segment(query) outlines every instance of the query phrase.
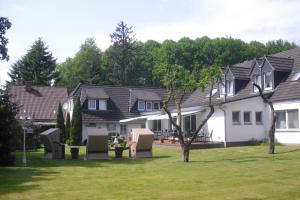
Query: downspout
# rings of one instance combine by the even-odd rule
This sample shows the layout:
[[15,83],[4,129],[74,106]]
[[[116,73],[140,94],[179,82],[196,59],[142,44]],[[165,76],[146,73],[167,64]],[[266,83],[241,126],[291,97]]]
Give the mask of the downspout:
[[226,110],[224,109],[222,104],[220,104],[219,107],[219,109],[223,111],[224,115],[224,148],[227,148],[227,139],[226,134],[227,130],[226,121]]
[[[227,148],[227,139],[226,135],[227,131],[226,120],[226,110],[225,110],[223,105],[225,104],[219,104],[219,109],[223,111],[224,115],[224,148]],[[227,91],[226,84],[227,86],[226,81],[226,77],[225,79],[225,84],[222,83],[223,87],[224,85],[225,90],[223,102],[225,103],[227,99]]]
[[131,95],[132,91],[132,89],[130,87],[129,92],[129,105],[128,109],[130,110],[128,110],[130,113],[131,109],[131,101],[132,95],[131,97],[132,93]]

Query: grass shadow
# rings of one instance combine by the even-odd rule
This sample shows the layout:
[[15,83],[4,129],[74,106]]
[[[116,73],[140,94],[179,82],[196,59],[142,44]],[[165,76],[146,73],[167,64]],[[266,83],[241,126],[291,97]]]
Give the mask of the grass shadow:
[[285,154],[289,153],[296,152],[300,151],[300,148],[296,149],[294,149],[286,151],[278,152],[275,151],[275,154]]
[[39,183],[39,181],[56,179],[54,178],[60,173],[56,172],[51,172],[43,171],[39,169],[28,168],[10,167],[1,167],[0,170],[0,194],[16,193],[23,192],[30,190],[38,189],[39,187],[38,181]]

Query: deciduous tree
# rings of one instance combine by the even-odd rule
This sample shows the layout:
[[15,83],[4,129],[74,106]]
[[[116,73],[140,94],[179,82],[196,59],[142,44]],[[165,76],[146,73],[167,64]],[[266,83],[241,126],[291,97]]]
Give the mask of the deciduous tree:
[[7,53],[8,50],[6,46],[8,43],[8,39],[4,36],[7,30],[11,27],[11,23],[8,19],[4,17],[0,17],[0,60],[9,60],[9,57]]
[[[179,65],[162,65],[163,82],[167,90],[167,96],[163,103],[163,107],[164,111],[168,114],[170,121],[176,129],[177,131],[180,144],[183,154],[183,162],[189,162],[189,155],[191,144],[195,139],[198,133],[214,113],[214,108],[212,104],[211,99],[213,87],[216,82],[220,76],[220,71],[218,67],[213,66],[202,68],[198,75],[190,71]],[[203,91],[208,88],[209,89],[205,91],[209,94],[207,105],[209,111],[204,119],[200,124],[189,140],[185,139],[183,132],[182,123],[182,115],[181,110],[183,101],[186,95],[196,89],[200,89]],[[169,105],[172,101],[175,105],[177,114],[178,121],[174,120],[173,116],[171,114],[171,110],[169,109]]]

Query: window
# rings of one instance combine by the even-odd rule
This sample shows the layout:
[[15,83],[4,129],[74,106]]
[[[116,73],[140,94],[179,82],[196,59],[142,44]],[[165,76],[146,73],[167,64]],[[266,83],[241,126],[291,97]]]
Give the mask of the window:
[[[260,86],[261,87],[262,87],[261,84],[261,75],[254,75],[253,79],[254,77],[254,83]],[[258,91],[257,87],[253,86],[254,87],[253,90],[254,92],[258,92]]]
[[96,127],[96,123],[91,123],[87,124],[86,128],[87,127]]
[[148,111],[152,111],[152,102],[146,102],[146,110]]
[[276,111],[277,120],[276,121],[276,128],[279,129],[299,129],[299,113],[298,109],[294,109],[290,110],[286,110]]
[[107,110],[107,101],[105,100],[99,100],[99,110]]
[[96,110],[96,100],[90,100],[92,99],[88,100],[88,109],[91,110]]
[[219,86],[219,91],[220,97],[223,97],[225,94],[225,87],[223,83],[220,83]]
[[153,130],[156,131],[161,131],[161,120],[153,120]]
[[264,73],[264,89],[267,90],[271,90],[272,88],[272,73],[271,72],[268,72]]
[[233,81],[232,80],[228,80],[227,82],[226,80],[226,92],[227,94],[232,96],[233,94]]
[[249,111],[245,111],[244,114],[243,118],[244,116],[244,124],[251,124],[251,112]]
[[158,102],[153,102],[153,110],[160,110],[160,103]]
[[196,129],[196,115],[190,115],[192,116],[188,116],[184,117],[184,130],[187,131],[195,131]]
[[255,115],[256,124],[263,124],[262,117],[262,112],[256,112]]
[[240,124],[240,111],[233,111],[232,114],[232,123],[235,124]]
[[107,130],[110,131],[116,131],[116,124],[112,123],[107,123]]
[[138,101],[138,110],[140,111],[144,111],[145,109],[145,101]]
[[120,134],[123,135],[127,134],[127,125],[125,124],[121,124],[120,127]]

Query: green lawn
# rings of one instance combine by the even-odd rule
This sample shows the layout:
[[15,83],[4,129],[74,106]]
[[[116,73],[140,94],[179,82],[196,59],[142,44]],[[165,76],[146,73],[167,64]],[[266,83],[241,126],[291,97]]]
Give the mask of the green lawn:
[[[127,157],[119,160],[113,159],[109,161],[86,161],[82,159],[73,161],[69,159],[56,161],[42,160],[42,150],[29,153],[29,167],[21,167],[0,168],[0,199],[109,199],[210,199],[214,200],[223,199],[233,200],[272,199],[300,199],[300,146],[278,146],[274,156],[268,155],[266,146],[239,147],[223,149],[192,150],[190,157],[191,163],[181,163],[181,150],[173,147],[160,147],[154,146],[154,159],[131,160]],[[84,149],[81,149],[81,157],[84,157]]]

